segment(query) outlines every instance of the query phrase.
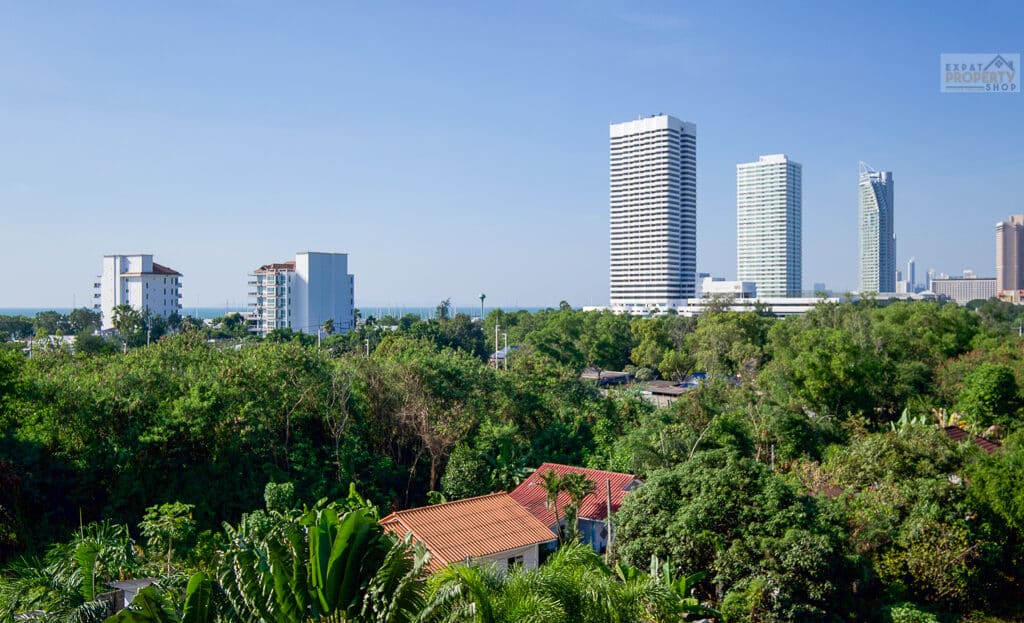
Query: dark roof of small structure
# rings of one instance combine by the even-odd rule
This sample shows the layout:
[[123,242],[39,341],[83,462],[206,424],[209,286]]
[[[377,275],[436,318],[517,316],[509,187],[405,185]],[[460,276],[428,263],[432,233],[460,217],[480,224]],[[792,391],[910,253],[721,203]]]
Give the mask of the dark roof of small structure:
[[958,443],[962,443],[971,440],[986,453],[991,454],[998,450],[1001,446],[1000,442],[993,441],[971,433],[956,426],[946,426],[943,430],[950,439]]

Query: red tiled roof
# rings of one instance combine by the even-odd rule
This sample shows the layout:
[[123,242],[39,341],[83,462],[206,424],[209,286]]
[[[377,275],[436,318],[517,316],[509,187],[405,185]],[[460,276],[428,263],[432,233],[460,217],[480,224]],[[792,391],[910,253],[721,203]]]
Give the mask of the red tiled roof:
[[430,569],[436,570],[450,563],[463,561],[468,557],[481,557],[517,548],[553,541],[557,537],[550,529],[539,521],[505,492],[492,494],[435,505],[394,512],[381,520],[382,527],[396,536],[403,537],[408,531],[431,552]]
[[[554,511],[547,507],[547,496],[541,476],[553,469],[560,477],[570,473],[581,473],[594,483],[595,492],[583,498],[579,512],[580,519],[604,520],[608,514],[606,506],[606,480],[611,482],[611,512],[616,512],[620,507],[626,495],[638,481],[635,475],[576,467],[552,463],[543,463],[531,476],[510,493],[511,497],[521,504],[535,517],[548,526],[555,526]],[[567,492],[561,492],[558,497],[559,517],[564,517],[562,510],[572,500]]]
[[181,273],[173,269],[157,263],[153,261],[152,268],[152,274],[172,275],[181,276]]
[[975,444],[988,454],[991,454],[1001,447],[1001,444],[970,433],[956,426],[948,426],[943,428],[947,436],[952,440],[958,443],[962,443],[972,438]]
[[294,271],[296,264],[294,260],[289,261],[278,263],[272,263],[260,266],[256,272],[290,271]]

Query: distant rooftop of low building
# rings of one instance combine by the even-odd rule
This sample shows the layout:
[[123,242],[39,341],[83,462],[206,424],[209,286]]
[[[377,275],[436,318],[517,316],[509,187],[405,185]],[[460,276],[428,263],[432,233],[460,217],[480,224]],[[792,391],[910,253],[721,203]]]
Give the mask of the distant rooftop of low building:
[[266,264],[259,267],[255,272],[271,272],[290,271],[294,271],[296,266],[296,261],[292,260],[284,262]]
[[971,440],[980,448],[988,454],[992,454],[998,450],[1002,444],[971,433],[956,426],[946,426],[943,430],[949,438],[958,443],[962,443]]

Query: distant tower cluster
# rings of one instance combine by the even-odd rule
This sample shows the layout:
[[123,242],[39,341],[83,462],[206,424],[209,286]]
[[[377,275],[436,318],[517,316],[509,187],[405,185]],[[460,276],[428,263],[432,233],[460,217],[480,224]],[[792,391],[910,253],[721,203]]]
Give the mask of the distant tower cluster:
[[695,295],[696,247],[696,126],[667,115],[657,115],[637,120],[610,125],[610,299],[613,310],[648,310],[679,306]]
[[755,282],[758,297],[800,297],[802,287],[802,166],[782,154],[760,156],[757,162],[737,164],[737,281]]
[[1024,215],[1011,215],[1008,220],[996,224],[996,287],[998,293],[1024,290]]
[[896,268],[896,242],[894,234],[894,200],[892,172],[875,170],[861,161],[859,174],[860,234],[860,292],[891,293],[895,292]]
[[[610,301],[612,310],[639,313],[700,305],[687,301],[696,297],[696,125],[660,114],[610,126]],[[757,297],[767,299],[800,299],[803,295],[802,228],[802,165],[784,154],[760,155],[757,161],[736,164],[737,197],[736,284],[748,284]],[[892,171],[879,170],[859,162],[859,292],[889,295],[916,295],[920,289],[915,256],[897,269],[897,240],[895,235],[894,178]],[[1024,215],[1017,215],[997,225],[997,279],[1000,290],[1015,290],[1024,299]],[[930,268],[922,286],[931,291],[937,275]],[[712,288],[721,289],[722,277],[706,280]],[[815,292],[824,291],[824,284],[815,283]]]

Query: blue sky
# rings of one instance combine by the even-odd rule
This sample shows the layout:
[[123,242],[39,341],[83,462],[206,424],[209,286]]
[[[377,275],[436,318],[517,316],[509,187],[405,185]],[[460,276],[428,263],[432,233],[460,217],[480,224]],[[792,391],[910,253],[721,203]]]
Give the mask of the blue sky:
[[940,94],[939,54],[955,52],[1021,52],[1022,3],[1005,3],[775,3],[276,3],[238,0],[213,2],[0,3],[0,259],[18,275],[0,296],[0,307],[89,303],[102,253],[145,252],[184,273],[185,307],[245,304],[247,271],[305,250],[349,252],[358,305],[473,303],[482,290],[495,305],[607,304],[608,124],[662,111],[698,124],[698,269],[735,277],[735,163],[783,152],[803,164],[803,280],[842,290],[857,287],[857,162],[894,171],[899,262],[916,255],[921,280],[926,269],[994,275],[994,223],[1024,209],[1024,96]]

